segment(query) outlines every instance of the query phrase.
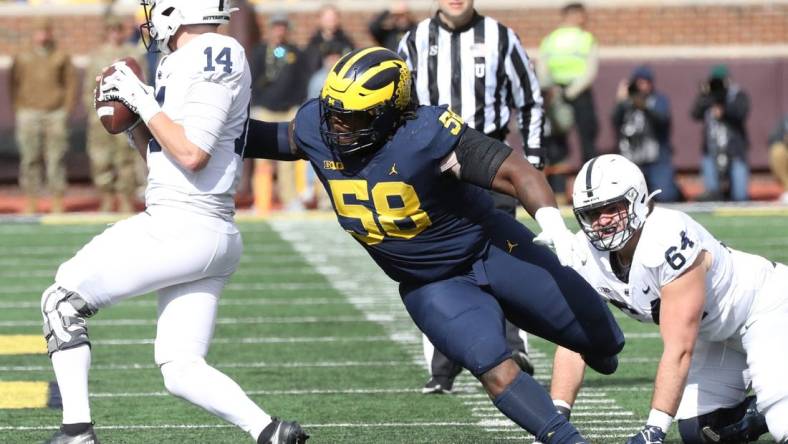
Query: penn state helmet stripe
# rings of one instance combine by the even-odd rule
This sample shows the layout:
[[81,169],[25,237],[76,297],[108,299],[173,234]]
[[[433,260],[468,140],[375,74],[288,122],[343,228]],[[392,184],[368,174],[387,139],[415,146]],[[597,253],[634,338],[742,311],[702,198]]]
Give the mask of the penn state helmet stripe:
[[586,183],[586,189],[587,197],[593,197],[592,180],[592,173],[593,167],[598,158],[597,156],[590,161],[587,168],[585,181]]

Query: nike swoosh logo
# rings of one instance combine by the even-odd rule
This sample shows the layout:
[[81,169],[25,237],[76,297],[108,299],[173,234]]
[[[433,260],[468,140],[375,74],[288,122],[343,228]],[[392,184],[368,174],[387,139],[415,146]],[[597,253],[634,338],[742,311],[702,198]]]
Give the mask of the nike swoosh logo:
[[648,294],[650,291],[650,286],[647,286],[646,288],[642,290],[644,294]]

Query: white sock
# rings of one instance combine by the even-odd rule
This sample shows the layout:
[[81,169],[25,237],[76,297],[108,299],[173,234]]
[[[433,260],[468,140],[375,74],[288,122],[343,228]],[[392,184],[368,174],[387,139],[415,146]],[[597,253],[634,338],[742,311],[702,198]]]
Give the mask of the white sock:
[[198,361],[173,361],[163,364],[161,368],[166,388],[174,395],[182,398],[239,427],[248,433],[256,440],[264,428],[271,422],[271,418],[247,396],[237,383],[202,360]]
[[88,374],[91,363],[91,350],[87,344],[53,353],[51,359],[63,403],[63,423],[67,424],[91,422],[88,389]]

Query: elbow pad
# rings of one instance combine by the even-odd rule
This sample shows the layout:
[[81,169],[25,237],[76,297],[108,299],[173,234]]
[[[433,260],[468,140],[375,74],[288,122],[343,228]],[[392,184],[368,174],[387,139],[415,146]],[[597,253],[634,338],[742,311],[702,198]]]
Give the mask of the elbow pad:
[[486,189],[490,189],[495,176],[503,162],[512,153],[512,148],[504,143],[483,134],[475,130],[468,128],[462,135],[455,149],[460,169],[460,179]]
[[288,122],[268,122],[250,119],[249,123],[246,148],[244,152],[244,158],[254,158],[278,160],[296,160],[300,158],[291,151],[288,130]]

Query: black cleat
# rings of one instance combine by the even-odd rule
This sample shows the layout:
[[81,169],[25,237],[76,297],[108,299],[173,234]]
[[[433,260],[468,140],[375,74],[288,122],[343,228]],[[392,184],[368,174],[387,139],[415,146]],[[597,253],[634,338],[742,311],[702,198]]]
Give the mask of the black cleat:
[[530,360],[528,354],[525,352],[517,350],[512,352],[511,356],[514,361],[520,368],[524,372],[532,376],[533,376],[534,372],[534,367]]
[[433,376],[424,386],[422,389],[422,394],[452,394],[453,379],[437,376]]
[[304,444],[309,437],[297,422],[286,421],[282,421],[275,417],[272,417],[272,423],[267,426],[261,433],[257,440],[257,444]]
[[743,417],[735,423],[720,428],[716,430],[708,426],[703,427],[702,432],[707,442],[728,444],[750,442],[757,441],[760,436],[768,432],[768,429],[765,418],[757,409],[755,396],[750,396],[745,399],[743,403],[746,407]]
[[77,435],[67,435],[62,429],[57,431],[50,439],[44,442],[44,444],[100,444],[92,426],[91,426],[85,431]]

